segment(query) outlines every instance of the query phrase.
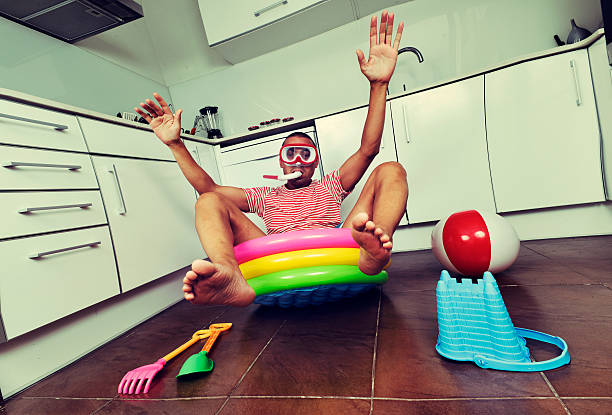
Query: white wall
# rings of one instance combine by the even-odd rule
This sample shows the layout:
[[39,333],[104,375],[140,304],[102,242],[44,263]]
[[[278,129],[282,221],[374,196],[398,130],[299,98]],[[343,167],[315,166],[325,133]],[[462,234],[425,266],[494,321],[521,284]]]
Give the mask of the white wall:
[[132,111],[133,107],[146,97],[150,97],[153,90],[169,96],[167,87],[146,77],[117,65],[91,53],[3,18],[0,18],[0,87],[10,89],[111,115],[124,111]]
[[[223,131],[226,136],[247,132],[247,126],[275,117],[293,116],[298,119],[367,103],[368,84],[359,70],[354,50],[359,47],[367,53],[369,18],[364,18],[318,36],[236,65],[186,82],[170,85],[169,89],[176,107],[185,109],[183,118],[185,125],[190,127],[197,110],[206,105],[219,105],[223,118]],[[391,93],[401,92],[404,83],[408,90],[486,68],[522,55],[555,47],[553,35],[558,34],[565,40],[570,29],[569,19],[575,17],[577,24],[592,31],[599,27],[601,21],[600,0],[416,0],[389,9],[407,23],[401,45],[419,47],[426,61],[419,65],[414,54],[401,54],[390,88]]]

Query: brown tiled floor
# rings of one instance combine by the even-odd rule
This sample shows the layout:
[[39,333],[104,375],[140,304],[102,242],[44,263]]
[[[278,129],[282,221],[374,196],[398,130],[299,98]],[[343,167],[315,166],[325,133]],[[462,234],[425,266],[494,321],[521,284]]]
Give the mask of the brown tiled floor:
[[[571,365],[542,373],[520,373],[478,369],[476,365],[445,360],[436,353],[437,325],[435,288],[441,267],[429,251],[395,254],[389,271],[391,278],[381,291],[374,291],[354,299],[314,308],[293,310],[273,309],[253,305],[244,309],[225,307],[196,307],[184,302],[175,306],[54,375],[42,381],[0,406],[0,415],[29,414],[260,414],[442,414],[612,414],[612,236],[522,242],[520,257],[512,268],[495,276],[515,326],[547,332],[564,338],[570,346]],[[152,362],[181,343],[197,329],[222,321],[234,322],[232,330],[222,336],[210,355],[215,362],[215,371],[199,379],[177,382],[175,375],[189,354],[197,352],[195,347],[169,363],[156,377],[148,395],[117,395],[116,388],[125,371]],[[549,359],[557,350],[540,343],[528,342],[535,360]]]

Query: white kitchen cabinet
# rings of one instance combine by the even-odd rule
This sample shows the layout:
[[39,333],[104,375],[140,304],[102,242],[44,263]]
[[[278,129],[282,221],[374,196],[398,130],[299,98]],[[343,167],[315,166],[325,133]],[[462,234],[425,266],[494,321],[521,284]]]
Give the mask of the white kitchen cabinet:
[[118,294],[119,286],[113,254],[113,248],[107,225],[86,229],[4,241],[0,242],[0,261],[4,270],[0,275],[0,310],[8,340]]
[[57,112],[15,102],[0,99],[0,143],[31,146],[45,148],[78,151],[88,151],[77,120],[74,115]]
[[208,144],[196,143],[194,148],[198,158],[197,161],[198,163],[215,182],[215,183],[220,184],[221,182],[219,171],[216,158],[215,148],[216,147]]
[[222,41],[253,30],[298,12],[303,9],[321,2],[318,0],[231,0],[223,2],[204,0],[198,0],[199,5],[209,44],[213,45]]
[[78,153],[17,147],[0,145],[0,190],[35,190],[78,189],[97,189],[98,186],[89,155]]
[[2,218],[2,227],[0,227],[0,239],[92,226],[103,224],[107,223],[105,212],[100,193],[98,190],[82,191],[0,192],[0,218]]
[[395,137],[399,160],[407,172],[409,191],[407,211],[410,224],[436,221],[453,212],[470,209],[495,210],[488,164],[485,129],[483,77],[478,76],[393,100],[391,104]]
[[127,291],[188,265],[196,258],[202,258],[204,254],[194,226],[194,210],[195,200],[193,190],[182,174],[177,163],[102,156],[92,156],[106,210],[113,239],[121,283],[122,291]]
[[199,0],[198,3],[208,42],[219,53],[229,62],[234,64],[286,46],[319,34],[355,20],[354,10],[351,0],[232,0],[221,2],[206,0]]
[[600,135],[587,50],[578,50],[508,67],[485,75],[487,132],[492,181],[498,212],[505,212],[595,202],[605,200],[600,157]]
[[[223,185],[245,188],[265,186],[276,187],[283,185],[283,182],[263,178],[263,175],[278,175],[282,173],[279,163],[279,153],[283,140],[292,133],[287,132],[247,142],[221,148],[219,152],[219,162],[221,169],[221,181]],[[251,213],[246,215],[261,229],[265,232],[265,225],[262,219],[255,214]],[[316,141],[316,136],[312,129],[298,130],[307,134]],[[320,165],[313,175],[313,180],[320,179]]]
[[602,158],[606,189],[606,196],[607,200],[612,200],[612,92],[612,66],[609,64],[606,46],[606,38],[602,36],[599,40],[589,47],[588,52],[595,95],[599,122],[601,132]]
[[[365,107],[344,112],[315,120],[319,144],[322,166],[324,174],[328,174],[337,169],[353,154],[357,151],[360,145],[363,128],[369,107]],[[368,178],[376,166],[388,161],[397,161],[391,118],[391,111],[388,103],[385,115],[385,121],[381,143],[380,151],[360,181],[355,187],[350,195],[346,198],[341,206],[341,216],[344,221],[354,206]],[[408,224],[405,214],[399,225]]]
[[144,129],[128,127],[124,125],[114,124],[82,117],[78,118],[90,153],[116,155],[172,161],[174,161],[174,157],[168,147],[155,135],[151,129]]

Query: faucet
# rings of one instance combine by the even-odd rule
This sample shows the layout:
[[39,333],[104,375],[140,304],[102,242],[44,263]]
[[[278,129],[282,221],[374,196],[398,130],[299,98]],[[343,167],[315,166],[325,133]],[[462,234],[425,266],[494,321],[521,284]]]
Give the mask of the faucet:
[[[405,52],[412,52],[417,56],[419,63],[422,63],[424,60],[422,53],[416,48],[414,47],[405,47],[398,50],[398,55]],[[406,91],[406,88],[404,83],[403,86],[403,90]]]
[[424,60],[422,53],[416,48],[412,47],[405,47],[398,50],[398,55],[405,52],[412,52],[417,56],[419,63],[422,63]]

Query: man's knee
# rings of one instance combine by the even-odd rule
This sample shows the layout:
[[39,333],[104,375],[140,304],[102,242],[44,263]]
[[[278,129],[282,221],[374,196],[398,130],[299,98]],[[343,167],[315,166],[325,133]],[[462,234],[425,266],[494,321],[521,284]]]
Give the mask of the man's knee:
[[385,162],[376,167],[373,172],[378,180],[388,181],[389,180],[397,180],[406,181],[406,171],[400,163],[396,162]]
[[201,194],[198,198],[196,202],[196,210],[205,209],[207,210],[223,208],[227,205],[224,197],[214,192],[206,192]]

